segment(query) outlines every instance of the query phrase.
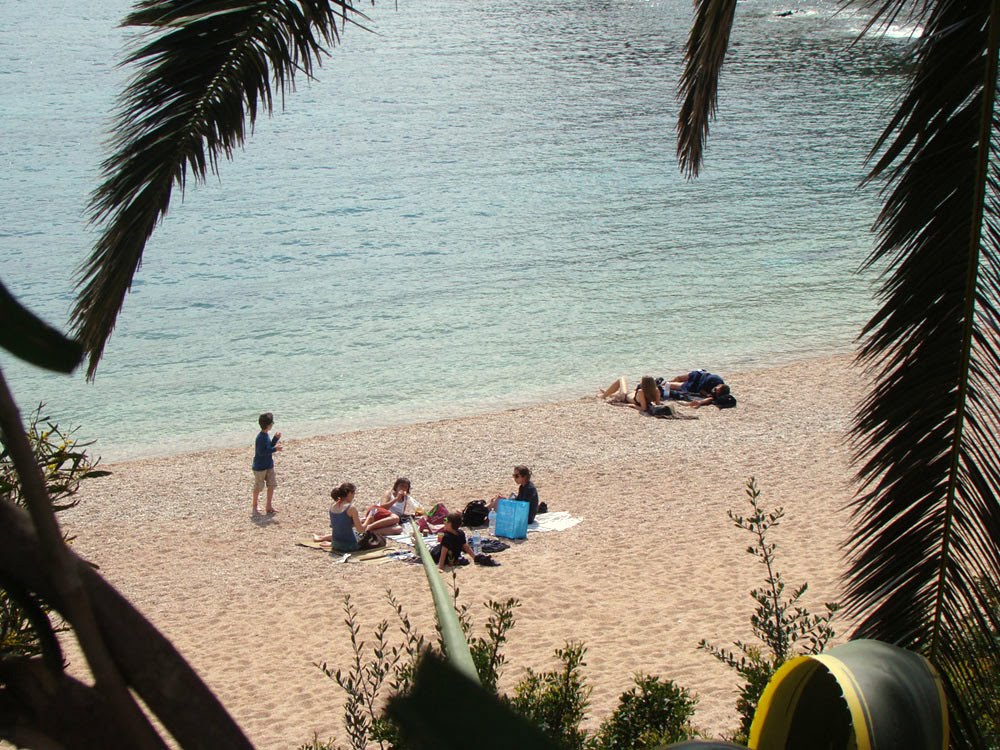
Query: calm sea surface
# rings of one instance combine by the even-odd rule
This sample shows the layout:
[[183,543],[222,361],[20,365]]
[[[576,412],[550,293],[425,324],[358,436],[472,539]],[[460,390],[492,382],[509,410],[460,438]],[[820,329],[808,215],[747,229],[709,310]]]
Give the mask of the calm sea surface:
[[[302,81],[275,118],[261,121],[245,149],[215,177],[177,197],[151,243],[95,381],[37,372],[0,353],[0,363],[24,413],[44,399],[49,416],[92,440],[104,460],[251,443],[258,412],[271,410],[287,438],[437,418],[586,394],[620,374],[675,373],[698,365],[724,372],[847,350],[872,309],[873,278],[855,273],[871,246],[879,195],[858,189],[865,156],[902,86],[910,29],[892,29],[885,38],[850,46],[865,19],[834,14],[835,3],[749,0],[740,4],[703,177],[683,180],[675,163],[676,89],[691,12],[690,0],[474,0],[401,0],[367,7],[375,34],[349,27],[313,82]],[[97,236],[84,220],[88,194],[99,182],[114,102],[129,73],[117,67],[130,35],[116,26],[130,8],[123,0],[3,0],[0,7],[0,272],[10,291],[52,323],[65,327],[73,299],[75,273]]]

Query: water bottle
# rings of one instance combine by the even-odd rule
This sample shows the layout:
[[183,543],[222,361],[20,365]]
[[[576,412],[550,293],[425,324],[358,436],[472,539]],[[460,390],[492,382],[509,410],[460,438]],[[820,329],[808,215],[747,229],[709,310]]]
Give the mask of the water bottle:
[[491,509],[488,514],[488,530],[491,535],[495,535],[496,523],[496,511]]
[[472,535],[471,545],[474,555],[479,555],[482,551],[482,546],[480,534],[478,531],[474,531]]

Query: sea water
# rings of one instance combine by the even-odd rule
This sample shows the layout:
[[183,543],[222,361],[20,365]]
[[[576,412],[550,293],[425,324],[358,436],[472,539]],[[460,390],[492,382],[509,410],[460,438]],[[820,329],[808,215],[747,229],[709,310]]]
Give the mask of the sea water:
[[[880,204],[876,188],[860,189],[864,160],[902,87],[914,29],[890,28],[882,38],[851,45],[867,18],[835,12],[837,1],[748,0],[739,4],[702,176],[686,181],[675,164],[676,88],[692,12],[690,0],[531,0],[515,4],[478,0],[403,0],[366,7],[368,31],[348,25],[312,82],[304,77],[273,118],[260,120],[244,148],[203,186],[189,182],[152,238],[94,382],[37,371],[0,352],[0,364],[25,414],[43,400],[46,414],[96,444],[104,460],[251,443],[260,411],[274,411],[279,430],[292,437],[446,417],[585,395],[621,374],[674,374],[697,366],[725,372],[848,350],[873,308],[874,273],[859,274]],[[117,66],[136,33],[117,26],[130,8],[124,0],[5,0],[0,7],[0,276],[11,292],[50,323],[66,328],[78,270],[98,235],[87,223],[87,197],[99,182],[116,98],[132,71]]]

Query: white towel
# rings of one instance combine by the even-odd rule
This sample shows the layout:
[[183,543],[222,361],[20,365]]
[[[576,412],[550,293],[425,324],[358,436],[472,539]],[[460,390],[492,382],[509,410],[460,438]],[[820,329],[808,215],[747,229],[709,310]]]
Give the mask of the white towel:
[[569,512],[565,511],[555,511],[537,515],[534,521],[528,525],[528,531],[548,532],[549,531],[562,531],[570,528],[581,522],[581,518],[571,516]]

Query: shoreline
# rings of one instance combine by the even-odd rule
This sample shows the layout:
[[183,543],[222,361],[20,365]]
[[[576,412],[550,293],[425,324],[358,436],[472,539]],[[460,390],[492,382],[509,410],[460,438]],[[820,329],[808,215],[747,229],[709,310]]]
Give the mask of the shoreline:
[[[452,413],[440,413],[427,409],[414,418],[401,418],[383,415],[369,418],[339,429],[333,427],[335,420],[327,420],[310,423],[314,427],[302,430],[299,423],[282,422],[280,413],[276,412],[277,430],[290,437],[285,442],[308,441],[350,434],[399,429],[414,425],[433,424],[480,417],[543,406],[554,402],[537,398],[510,396],[490,403],[478,402],[450,408]],[[243,431],[227,433],[221,438],[205,438],[205,443],[197,439],[198,447],[186,449],[180,448],[186,440],[179,437],[168,442],[171,447],[163,449],[146,446],[132,449],[117,456],[112,448],[111,458],[105,458],[99,450],[89,452],[99,456],[104,467],[147,461],[176,459],[216,452],[250,450],[252,456],[252,441],[256,433],[255,416]],[[742,378],[754,378],[757,374],[783,367],[852,359],[854,355],[853,350],[840,350],[811,357],[782,356],[769,365],[752,364],[742,367],[712,369],[722,373],[728,382],[738,382]],[[566,402],[589,398],[599,389],[592,383],[590,388],[580,387],[578,396],[568,396]],[[635,374],[625,373],[631,386],[637,384],[642,373]],[[80,438],[84,442],[94,441],[94,448],[100,449],[100,438]],[[618,375],[608,376],[606,386]],[[678,374],[670,371],[654,374],[671,375]]]
[[[564,532],[537,534],[495,556],[502,567],[458,569],[461,596],[481,634],[487,598],[520,600],[501,685],[509,691],[529,667],[535,671],[555,669],[554,650],[575,639],[588,647],[583,673],[593,690],[585,727],[596,729],[638,672],[662,675],[699,694],[695,723],[714,737],[736,726],[736,677],[696,645],[701,638],[722,645],[750,637],[751,591],[763,578],[745,547],[748,541],[726,516],[727,508],[743,512],[745,480],[756,476],[766,508],[783,506],[787,515],[771,536],[779,544],[778,566],[789,586],[809,582],[805,603],[815,614],[823,602],[837,600],[853,475],[844,438],[863,388],[863,375],[846,354],[726,375],[740,404],[734,410],[697,409],[698,420],[660,420],[602,402],[594,395],[477,415],[288,440],[277,460],[276,516],[253,523],[249,517],[250,446],[104,464],[114,475],[82,484],[79,505],[58,518],[80,554],[101,566],[102,573],[178,646],[259,748],[288,748],[317,736],[342,738],[343,693],[314,664],[348,667],[351,654],[343,619],[343,596],[350,594],[366,641],[379,620],[395,618],[384,591],[390,587],[425,636],[434,635],[429,596],[422,568],[402,563],[335,565],[329,555],[294,545],[323,527],[329,489],[345,480],[359,485],[357,504],[365,507],[400,474],[411,477],[415,497],[459,510],[470,500],[511,489],[510,468],[521,463],[531,466],[540,495],[552,511],[568,511],[583,522]],[[849,631],[843,616],[834,621],[838,635]],[[66,656],[78,667],[80,658],[71,643]]]

